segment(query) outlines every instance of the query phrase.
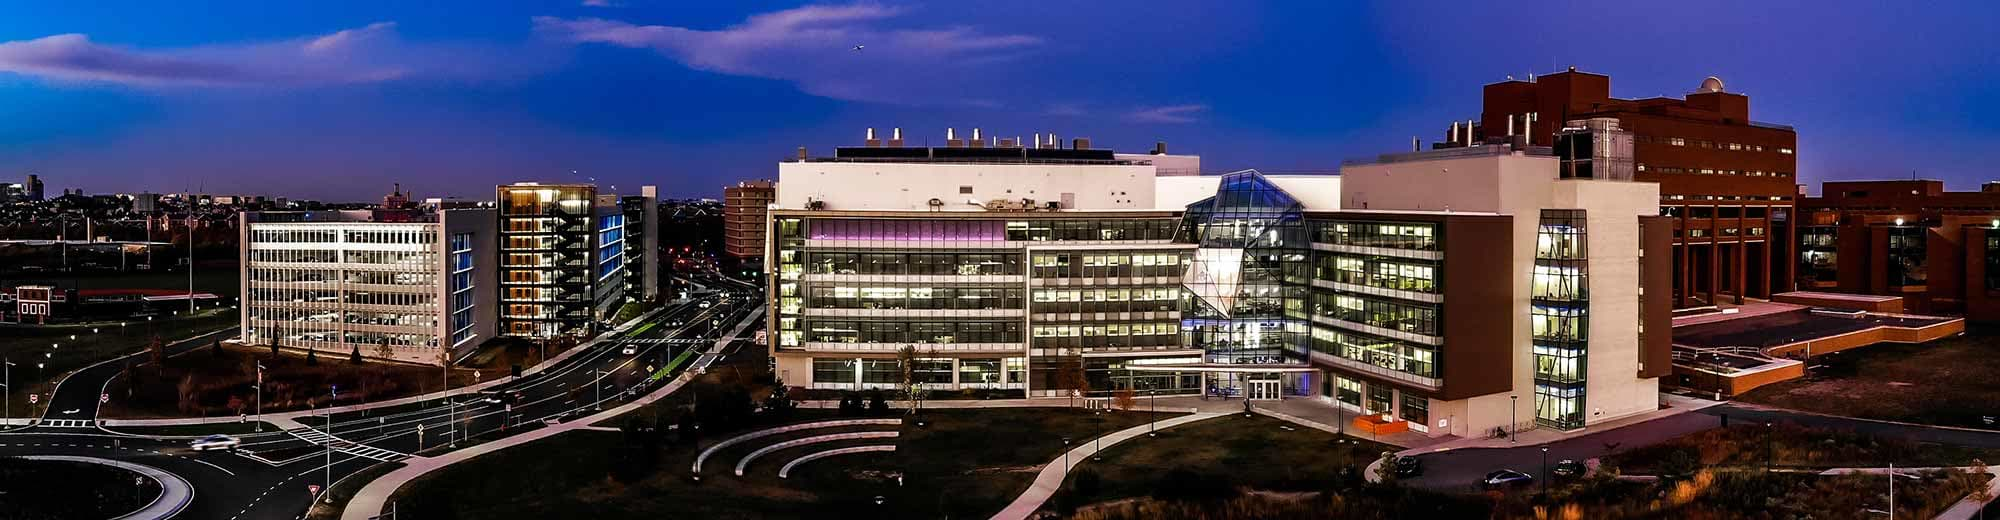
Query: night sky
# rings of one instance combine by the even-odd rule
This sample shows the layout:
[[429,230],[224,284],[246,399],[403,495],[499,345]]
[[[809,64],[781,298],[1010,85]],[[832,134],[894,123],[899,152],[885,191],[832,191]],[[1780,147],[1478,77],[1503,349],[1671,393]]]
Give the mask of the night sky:
[[40,171],[50,189],[81,187],[93,192],[204,190],[338,201],[376,199],[396,181],[422,196],[490,197],[496,182],[588,180],[635,193],[637,184],[659,184],[666,195],[717,197],[726,182],[775,175],[775,163],[802,145],[819,152],[860,142],[864,127],[902,127],[911,144],[941,143],[946,126],[1009,137],[1047,131],[1133,152],[1165,139],[1175,153],[1200,153],[1207,169],[1334,170],[1341,160],[1406,149],[1412,136],[1438,141],[1449,121],[1477,117],[1481,84],[1569,67],[1612,75],[1614,96],[1681,96],[1711,74],[1751,97],[1753,119],[1798,127],[1800,183],[1859,178],[1943,178],[1955,190],[1996,178],[1994,138],[2000,137],[2000,54],[1992,37],[2000,17],[1980,2],[1367,2],[981,2],[817,4],[611,0],[518,3],[448,0],[433,2],[10,2],[0,8],[0,180]]

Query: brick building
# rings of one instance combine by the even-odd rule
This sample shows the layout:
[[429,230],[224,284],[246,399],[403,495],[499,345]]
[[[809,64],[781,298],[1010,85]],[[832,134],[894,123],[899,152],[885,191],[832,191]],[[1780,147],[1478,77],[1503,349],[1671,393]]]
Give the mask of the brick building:
[[1516,136],[1533,146],[1555,145],[1555,135],[1575,121],[1597,118],[1616,118],[1621,128],[1632,133],[1636,180],[1660,183],[1661,215],[1674,218],[1674,301],[1676,307],[1742,302],[1742,297],[1763,298],[1793,288],[1793,229],[1796,133],[1792,127],[1751,121],[1748,96],[1725,91],[1721,81],[1711,76],[1683,98],[1624,99],[1611,97],[1609,76],[1571,70],[1524,80],[1513,79],[1484,86],[1481,120],[1452,123],[1443,147],[1512,141]]
[[776,184],[769,180],[741,181],[735,185],[724,188],[724,231],[725,253],[734,260],[754,262],[762,257],[765,247],[766,215],[768,207],[776,198]]
[[1963,314],[1972,320],[2000,320],[2000,230],[2000,183],[1988,183],[1977,192],[1947,192],[1939,179],[1823,182],[1820,196],[1799,201],[1799,284],[1804,288],[1855,293],[1902,296],[1914,312]]

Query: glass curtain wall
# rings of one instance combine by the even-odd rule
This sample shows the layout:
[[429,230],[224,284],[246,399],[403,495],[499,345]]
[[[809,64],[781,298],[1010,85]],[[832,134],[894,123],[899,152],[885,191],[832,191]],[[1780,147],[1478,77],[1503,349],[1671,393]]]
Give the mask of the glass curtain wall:
[[1543,210],[1540,217],[1535,265],[1531,277],[1531,320],[1536,392],[1536,424],[1565,430],[1583,427],[1584,396],[1588,322],[1588,268],[1585,212],[1581,210]]
[[1309,235],[1300,203],[1253,170],[1224,175],[1215,196],[1188,205],[1177,241],[1199,245],[1182,279],[1186,292],[1181,305],[1183,343],[1203,350],[1207,364],[1306,364],[1309,337],[1306,295],[1311,271]]

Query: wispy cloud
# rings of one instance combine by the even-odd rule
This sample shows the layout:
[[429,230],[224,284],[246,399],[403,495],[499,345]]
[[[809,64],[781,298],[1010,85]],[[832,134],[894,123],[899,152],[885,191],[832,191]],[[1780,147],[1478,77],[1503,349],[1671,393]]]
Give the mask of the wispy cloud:
[[1072,117],[1085,115],[1087,113],[1083,105],[1076,103],[1056,103],[1050,105],[1043,110],[1044,115],[1060,117]]
[[395,22],[382,22],[326,34],[277,41],[223,44],[171,49],[141,49],[99,43],[80,33],[60,34],[36,39],[0,42],[0,71],[60,81],[95,82],[145,86],[214,86],[303,85],[370,83],[417,77],[456,77],[498,70],[494,63],[473,56],[484,54],[440,45],[413,45],[397,37]]
[[621,4],[613,0],[582,0],[581,5],[588,7],[617,7]]
[[605,44],[654,50],[694,69],[734,75],[790,81],[807,93],[830,98],[907,104],[960,103],[974,94],[966,91],[986,82],[981,65],[1016,58],[1044,43],[1040,37],[1016,34],[989,34],[968,26],[886,29],[875,25],[905,13],[899,8],[874,4],[846,5],[815,5],[755,15],[736,25],[714,31],[663,25],[640,25],[608,19],[539,17],[533,19],[537,33],[564,41]]
[[1209,106],[1201,104],[1183,104],[1154,107],[1148,107],[1135,110],[1127,115],[1127,119],[1135,122],[1152,123],[1167,123],[1172,124],[1197,122],[1199,115],[1206,112]]

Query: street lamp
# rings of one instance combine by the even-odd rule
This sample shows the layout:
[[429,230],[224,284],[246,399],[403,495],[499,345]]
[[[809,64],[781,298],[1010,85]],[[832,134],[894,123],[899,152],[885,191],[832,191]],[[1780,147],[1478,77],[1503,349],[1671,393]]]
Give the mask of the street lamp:
[[1063,452],[1064,457],[1063,474],[1066,477],[1070,467],[1069,458],[1069,451],[1068,447],[1072,441],[1067,436],[1061,439],[1064,447]]
[[1517,418],[1518,410],[1518,395],[1510,395],[1510,423],[1507,430],[1508,436],[1510,443],[1515,442],[1515,432],[1518,422]]
[[1548,482],[1549,476],[1547,458],[1550,449],[1546,444],[1540,448],[1542,455],[1542,491],[1545,496],[1548,489]]
[[256,432],[261,432],[261,400],[262,372],[265,368],[260,361],[255,363],[256,377],[256,403],[255,403],[257,419],[257,423],[254,427]]
[[1773,443],[1774,423],[1766,422],[1766,445],[1767,459],[1765,472],[1769,473],[1773,465],[1774,454]]

